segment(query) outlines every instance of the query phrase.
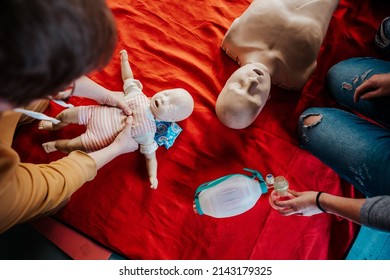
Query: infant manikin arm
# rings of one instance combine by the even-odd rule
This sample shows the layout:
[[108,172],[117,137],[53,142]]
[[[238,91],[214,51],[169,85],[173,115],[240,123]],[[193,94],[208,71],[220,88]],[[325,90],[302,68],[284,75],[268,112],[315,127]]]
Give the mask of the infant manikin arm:
[[121,71],[123,83],[126,79],[134,79],[134,77],[130,64],[128,60],[128,55],[126,50],[121,50],[120,53],[121,67]]
[[145,154],[146,164],[147,169],[149,178],[151,185],[150,187],[153,189],[156,189],[158,185],[157,172],[157,162],[156,153],[154,152],[150,154]]

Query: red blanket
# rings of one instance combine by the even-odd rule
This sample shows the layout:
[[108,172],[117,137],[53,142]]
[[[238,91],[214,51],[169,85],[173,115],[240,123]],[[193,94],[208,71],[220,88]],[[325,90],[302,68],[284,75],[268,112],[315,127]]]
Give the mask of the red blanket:
[[[159,186],[157,190],[150,189],[143,156],[138,152],[120,156],[100,170],[96,178],[82,187],[55,217],[84,233],[105,246],[128,258],[135,259],[342,259],[356,234],[359,226],[336,216],[321,214],[310,217],[283,217],[270,207],[267,194],[263,194],[255,206],[244,214],[235,217],[220,219],[194,214],[192,204],[195,191],[200,184],[231,173],[242,173],[244,167],[255,169],[264,174],[285,175],[294,191],[319,190],[338,195],[355,197],[361,195],[316,158],[298,147],[296,128],[298,116],[305,109],[312,106],[336,106],[324,87],[324,78],[328,69],[340,60],[356,56],[377,56],[373,43],[375,33],[382,19],[390,13],[390,6],[383,1],[341,0],[330,24],[327,35],[318,58],[318,67],[302,92],[292,92],[273,87],[271,91],[272,96],[254,124],[243,130],[231,130],[218,121],[214,109],[217,97],[225,81],[239,67],[220,50],[220,43],[230,24],[251,4],[249,0],[224,1],[194,0],[108,0],[116,19],[119,36],[116,52],[110,63],[101,71],[89,75],[92,79],[110,89],[121,90],[122,85],[118,50],[127,49],[135,77],[143,83],[145,93],[149,96],[163,89],[181,87],[193,94],[196,109],[190,118],[178,124],[184,129],[171,149],[160,147],[157,152]],[[23,160],[33,162],[49,162],[65,155],[60,153],[44,154],[40,144],[53,139],[76,136],[85,131],[83,127],[74,125],[57,132],[37,131],[37,122],[21,128],[14,144]],[[52,103],[45,113],[54,116],[62,109]],[[76,105],[92,104],[90,100],[73,97],[71,102]]]

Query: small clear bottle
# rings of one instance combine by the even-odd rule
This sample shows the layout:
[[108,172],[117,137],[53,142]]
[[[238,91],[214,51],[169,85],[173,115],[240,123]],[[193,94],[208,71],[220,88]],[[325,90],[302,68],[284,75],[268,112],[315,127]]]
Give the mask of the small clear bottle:
[[276,206],[274,202],[277,201],[283,201],[288,200],[292,198],[294,198],[294,196],[288,192],[289,186],[289,184],[287,180],[284,176],[278,176],[274,178],[273,185],[274,190],[270,193],[269,198],[269,202],[272,207],[277,210],[281,209],[281,207]]

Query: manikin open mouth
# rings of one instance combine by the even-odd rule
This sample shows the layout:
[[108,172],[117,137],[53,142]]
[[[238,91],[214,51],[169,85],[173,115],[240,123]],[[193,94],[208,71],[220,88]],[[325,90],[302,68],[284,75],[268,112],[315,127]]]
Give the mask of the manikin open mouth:
[[156,108],[159,108],[159,100],[156,99],[154,102]]
[[265,74],[259,69],[253,69],[254,72],[260,76],[263,76]]

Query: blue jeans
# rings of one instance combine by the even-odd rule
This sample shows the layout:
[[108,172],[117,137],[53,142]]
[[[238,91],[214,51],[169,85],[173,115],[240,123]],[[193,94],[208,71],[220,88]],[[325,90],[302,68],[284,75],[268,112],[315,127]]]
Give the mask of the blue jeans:
[[[364,100],[354,103],[353,94],[356,87],[374,74],[385,73],[390,73],[390,62],[372,58],[353,58],[338,63],[329,70],[327,78],[327,86],[338,103],[345,106],[347,110],[342,110],[334,108],[309,108],[301,116],[299,122],[299,138],[301,147],[309,151],[330,167],[344,179],[354,185],[357,189],[368,197],[380,195],[390,195],[390,112],[390,97],[379,98],[371,101]],[[368,117],[381,125],[371,122],[350,112],[354,111]],[[319,118],[314,121],[308,123],[310,115]]]

